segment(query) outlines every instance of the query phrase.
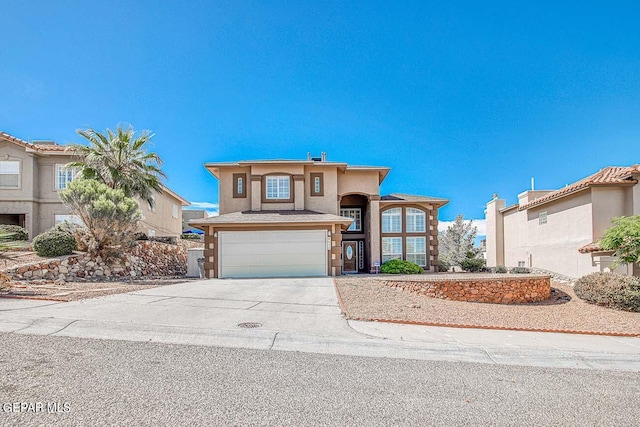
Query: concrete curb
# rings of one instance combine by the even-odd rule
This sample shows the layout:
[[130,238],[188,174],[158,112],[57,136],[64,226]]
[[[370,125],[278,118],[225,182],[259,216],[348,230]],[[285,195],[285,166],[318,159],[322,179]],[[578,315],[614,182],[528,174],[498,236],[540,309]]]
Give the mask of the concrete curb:
[[604,336],[627,337],[635,338],[640,337],[640,334],[609,332],[586,331],[562,329],[527,328],[477,325],[471,325],[447,323],[427,322],[388,319],[347,317],[349,320],[388,323],[410,325],[443,327],[475,329],[494,330],[533,332],[562,333],[569,334],[593,335]]

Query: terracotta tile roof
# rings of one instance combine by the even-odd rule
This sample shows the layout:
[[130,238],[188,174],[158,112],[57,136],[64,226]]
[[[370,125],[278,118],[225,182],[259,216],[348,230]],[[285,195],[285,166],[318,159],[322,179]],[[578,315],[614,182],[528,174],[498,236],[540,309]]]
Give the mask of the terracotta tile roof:
[[601,252],[615,252],[613,251],[607,251],[603,250],[599,244],[599,242],[593,242],[579,248],[578,250],[579,252],[584,254],[588,253]]
[[398,193],[392,193],[392,194],[381,196],[381,201],[394,201],[417,202],[427,202],[443,206],[449,202],[449,199],[438,198],[427,196],[414,195]]
[[53,143],[55,144],[34,144],[33,147],[40,151],[50,151],[63,152],[67,150],[68,146],[60,145]]
[[68,146],[60,145],[55,143],[39,144],[34,144],[8,134],[4,132],[0,132],[0,137],[8,141],[21,146],[25,148],[39,152],[64,152]]
[[4,132],[0,132],[0,136],[4,139],[27,148],[31,148],[33,145],[26,141],[16,137],[10,135]]
[[273,224],[296,223],[341,223],[345,225],[350,225],[353,221],[351,218],[305,210],[300,211],[282,210],[280,211],[250,211],[236,212],[205,218],[192,220],[188,222],[189,225],[230,224]]
[[520,210],[528,209],[577,192],[593,186],[603,185],[620,184],[624,185],[629,184],[636,184],[638,181],[631,175],[640,173],[640,164],[636,164],[628,167],[607,167],[592,175],[558,190],[554,191],[520,206],[519,207]]

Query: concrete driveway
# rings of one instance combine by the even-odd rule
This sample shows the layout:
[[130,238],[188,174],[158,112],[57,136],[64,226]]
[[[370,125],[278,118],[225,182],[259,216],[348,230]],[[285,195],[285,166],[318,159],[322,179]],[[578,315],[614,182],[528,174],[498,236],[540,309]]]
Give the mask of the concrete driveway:
[[[84,338],[163,342],[168,343],[367,356],[517,365],[565,367],[640,371],[640,339],[585,336],[526,332],[441,328],[370,322],[347,322],[341,313],[331,278],[202,280],[75,302],[62,303],[41,301],[0,299],[0,332],[35,335],[66,336]],[[247,329],[238,325],[255,322],[259,327]]]
[[359,335],[352,330],[343,318],[336,297],[332,280],[328,278],[286,278],[288,279],[203,280],[165,286],[147,290],[66,303],[56,303],[20,300],[1,300],[0,312],[6,310],[32,317],[87,321],[188,328],[224,330],[230,331],[245,329],[238,325],[246,323],[260,324],[256,330],[272,332],[295,332],[322,336]]

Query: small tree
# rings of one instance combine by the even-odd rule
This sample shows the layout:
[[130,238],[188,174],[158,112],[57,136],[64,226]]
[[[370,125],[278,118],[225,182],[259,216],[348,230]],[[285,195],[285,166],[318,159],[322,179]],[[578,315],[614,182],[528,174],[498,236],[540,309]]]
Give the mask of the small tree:
[[127,246],[133,242],[137,226],[137,222],[140,218],[139,206],[136,200],[125,196],[124,191],[110,188],[106,185],[95,180],[79,179],[71,182],[65,190],[59,192],[60,198],[82,221],[86,227],[78,230],[80,242],[86,245],[88,252],[93,255],[99,255],[105,260],[119,255]]
[[605,250],[614,250],[618,259],[614,262],[613,267],[617,267],[620,263],[627,264],[640,262],[640,215],[633,215],[635,216],[613,218],[611,222],[615,225],[606,230],[604,236],[600,241],[601,248]]
[[152,194],[162,192],[162,179],[166,177],[160,168],[162,160],[155,152],[146,152],[146,147],[150,145],[153,134],[148,131],[142,131],[138,136],[132,127],[124,128],[118,126],[115,132],[108,128],[104,134],[93,129],[77,130],[77,133],[88,141],[88,145],[75,144],[68,147],[78,158],[66,166],[80,168],[80,175],[86,179],[94,179],[105,184],[111,188],[123,190],[127,197],[139,197],[151,206],[153,202]]
[[473,226],[473,220],[465,222],[463,215],[458,215],[453,224],[449,226],[446,230],[439,235],[439,245],[440,251],[439,258],[451,265],[456,265],[460,266],[465,259],[475,257],[474,242],[477,232],[477,227]]

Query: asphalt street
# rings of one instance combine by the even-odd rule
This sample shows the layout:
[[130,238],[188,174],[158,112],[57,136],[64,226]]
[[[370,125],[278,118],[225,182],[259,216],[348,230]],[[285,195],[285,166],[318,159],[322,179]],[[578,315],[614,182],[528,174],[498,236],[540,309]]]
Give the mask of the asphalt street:
[[602,425],[637,425],[640,415],[637,398],[640,394],[640,375],[634,372],[496,365],[476,363],[381,358],[199,346],[32,335],[0,334],[0,425],[7,425],[414,425],[552,425],[575,426]]

